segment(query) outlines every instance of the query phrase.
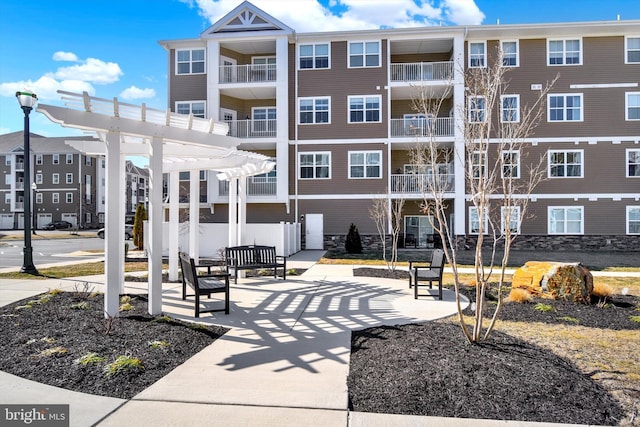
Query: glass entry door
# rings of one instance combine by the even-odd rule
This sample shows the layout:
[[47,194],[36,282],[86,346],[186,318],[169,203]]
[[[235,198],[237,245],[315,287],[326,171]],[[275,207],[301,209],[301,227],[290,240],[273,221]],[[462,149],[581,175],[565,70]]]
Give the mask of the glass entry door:
[[432,248],[434,241],[434,230],[429,220],[429,216],[405,216],[405,227],[404,234],[405,248],[411,247],[424,248]]

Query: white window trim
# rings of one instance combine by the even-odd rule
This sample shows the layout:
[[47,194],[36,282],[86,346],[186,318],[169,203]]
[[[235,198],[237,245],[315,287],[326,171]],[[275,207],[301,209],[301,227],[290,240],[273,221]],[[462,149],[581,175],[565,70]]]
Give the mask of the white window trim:
[[[356,151],[348,151],[348,179],[382,179],[383,173],[383,156],[381,150],[360,150]],[[359,166],[364,166],[364,176],[360,177],[353,177],[351,174],[351,166],[356,166],[351,164],[351,154],[364,154],[365,161],[365,165],[356,165]],[[372,153],[378,154],[380,159],[379,166],[379,176],[367,176],[366,173],[368,164],[367,166],[366,160],[367,154],[374,154]]]
[[65,183],[68,184],[73,184],[73,173],[66,173],[65,178]]
[[[479,235],[479,231],[474,231],[472,226],[473,222],[472,220],[474,211],[476,217],[479,217],[477,212],[477,208],[474,206],[470,206],[468,210],[468,220],[469,234],[474,235]],[[485,212],[483,224],[484,235],[488,234],[489,230],[488,229],[488,220],[489,206],[485,206]]]
[[[299,97],[297,104],[297,124],[302,126],[309,125],[324,125],[331,124],[331,96],[317,96],[315,97]],[[314,108],[313,113],[314,121],[310,123],[301,123],[300,118],[301,109],[300,111],[300,105],[303,100],[314,100]],[[327,108],[328,122],[315,122],[316,115],[315,104],[315,100],[325,99],[327,100],[328,110]]]
[[73,164],[73,154],[66,154],[65,159],[66,164]]
[[[204,104],[204,118],[208,118],[207,111],[207,104],[206,100],[184,100],[182,101],[175,101],[174,110],[177,114],[178,112],[178,104],[188,104],[190,113],[191,115],[193,112],[193,104],[197,103],[201,103]],[[194,115],[194,117],[200,117],[195,115]]]
[[53,173],[52,176],[52,184],[59,184],[60,182],[59,174],[57,173]]
[[[507,94],[505,95],[501,95],[500,100],[500,122],[503,123],[519,123],[520,121],[520,95],[518,94]],[[517,102],[516,107],[516,118],[515,120],[505,121],[503,119],[504,105],[503,100],[506,98],[516,98]]]
[[506,40],[500,40],[500,47],[502,50],[504,55],[503,43],[515,43],[516,47],[515,58],[516,62],[515,65],[504,65],[504,63],[503,62],[503,67],[512,68],[518,67],[520,66],[519,55],[520,50],[519,47],[519,40],[517,39],[508,39]]
[[[469,176],[473,179],[477,179],[481,176],[487,177],[488,167],[488,157],[487,153],[478,150],[474,150],[471,156],[471,160],[469,163]],[[473,160],[476,154],[480,155],[483,164],[477,164],[473,162]],[[481,168],[477,178],[475,175],[474,169],[476,166]]]
[[41,192],[36,192],[35,197],[35,203],[38,204],[42,204],[43,202],[43,193]]
[[[551,94],[547,94],[547,123],[575,123],[584,121],[584,115],[585,111],[584,98],[583,93],[555,93]],[[580,97],[580,120],[566,120],[566,96],[576,96]],[[561,96],[565,98],[565,102],[564,110],[565,112],[563,120],[551,120],[550,113],[551,113],[550,98],[553,97],[558,97]]]
[[[353,40],[347,42],[347,68],[350,69],[373,68],[382,68],[382,44],[380,40]],[[363,43],[363,51],[362,55],[363,59],[363,66],[351,66],[351,60],[350,62],[351,54],[351,44]],[[367,57],[366,48],[367,43],[378,43],[378,66],[367,66],[366,63],[366,55]]]
[[35,183],[38,184],[42,184],[43,182],[43,174],[41,173],[36,173],[35,176]]
[[59,163],[59,154],[53,154],[52,157],[52,164],[54,165],[58,165]]
[[59,203],[59,193],[55,192],[57,193],[52,193],[52,203],[57,204]]
[[[468,68],[486,68],[487,66],[487,44],[486,40],[479,40],[477,41],[470,41],[469,40],[467,50],[468,48]],[[482,66],[472,65],[471,45],[473,44],[482,44],[483,46],[483,64]]]
[[[347,123],[352,124],[382,123],[382,95],[352,95],[347,97]],[[355,122],[351,121],[351,100],[355,98],[361,98],[364,100],[363,121]],[[367,111],[366,106],[366,98],[377,98],[379,107],[378,112],[379,112],[377,121],[366,121],[366,114]]]
[[520,179],[521,177],[521,169],[520,158],[521,160],[520,150],[516,149],[517,150],[503,150],[502,149],[501,154],[503,161],[502,167],[501,170],[501,174],[502,178],[509,178],[504,175],[504,168],[506,165],[504,162],[504,155],[506,154],[510,154],[514,153],[517,154],[517,163],[515,166],[517,170],[517,174],[515,176],[511,176],[510,178],[515,179]]
[[[640,178],[640,176],[629,175],[629,167],[630,153],[636,151],[638,152],[640,157],[640,148],[628,148],[627,150],[626,148],[625,159],[625,174],[626,178]],[[637,166],[640,167],[640,164]]]
[[[311,151],[309,152],[298,152],[298,166],[297,171],[299,180],[327,180],[332,178],[332,153],[329,151]],[[315,174],[315,169],[314,172],[314,176],[310,178],[303,178],[301,175],[301,171],[302,165],[300,160],[302,155],[317,155],[319,154],[324,155],[328,155],[328,176],[324,178],[316,177]],[[314,162],[314,168],[317,167]]]
[[[483,123],[487,122],[488,118],[488,113],[487,106],[486,97],[482,95],[477,95],[473,96],[468,96],[468,123]],[[479,109],[471,109],[472,100],[476,99],[483,99],[484,101],[483,116],[483,120],[480,121],[476,120],[472,120],[472,111],[480,111]]]
[[640,39],[640,35],[627,35],[625,36],[624,47],[624,63],[627,64],[632,65],[636,64],[640,65],[640,61],[636,62],[629,62],[628,59],[628,50],[629,52],[628,45],[628,39],[636,39],[636,38]]
[[12,183],[12,175],[10,174],[6,174],[5,177],[5,185],[10,186]]
[[636,205],[638,206],[626,206],[626,234],[629,235],[640,235],[640,232],[636,233],[632,233],[631,234],[629,224],[630,226],[630,212],[637,209],[640,210],[640,205]]
[[[331,69],[331,42],[326,42],[324,43],[300,43],[300,44],[297,50],[297,57],[296,61],[297,65],[297,69],[300,71],[317,70],[326,70]],[[313,56],[312,54],[313,67],[309,68],[300,68],[300,58],[301,60],[300,48],[303,46],[313,46]],[[328,45],[327,54],[327,58],[328,66],[325,68],[316,68],[315,64],[316,56],[316,45]]]
[[68,205],[69,204],[73,203],[73,193],[69,192],[68,191],[65,195],[65,201]]
[[[551,149],[547,151],[547,164],[548,162],[547,177],[549,179],[575,179],[584,178],[585,170],[585,160],[584,149]],[[566,174],[563,176],[551,176],[551,169],[552,165],[551,160],[551,154],[556,153],[564,153],[565,155],[570,152],[580,152],[581,156],[580,170],[581,172],[580,176],[566,176]],[[565,162],[565,166],[567,165]]]
[[41,154],[36,154],[35,159],[35,164],[38,165],[42,165],[43,163],[43,155]]
[[[547,228],[548,226],[547,234],[552,235],[584,235],[584,223],[585,219],[584,214],[584,206],[548,206],[547,211]],[[577,233],[570,233],[566,231],[562,233],[552,232],[551,225],[551,211],[557,209],[565,209],[565,231],[566,229],[566,211],[569,209],[579,209],[581,214],[580,227],[580,231]]]
[[[520,206],[511,206],[511,214],[517,216],[517,225],[516,230],[511,232],[512,236],[514,234],[519,235],[521,232],[521,226],[522,222]],[[506,207],[502,205],[501,210],[501,231],[502,235],[506,235]],[[510,224],[510,218],[509,221]]]
[[[206,74],[207,70],[207,55],[206,48],[202,47],[196,47],[192,48],[175,49],[175,75],[181,76],[190,75],[197,75]],[[195,50],[204,50],[204,56],[203,60],[204,64],[204,68],[203,72],[194,73],[192,72],[193,66],[192,52]],[[189,51],[189,60],[190,68],[189,66],[190,72],[188,73],[178,73],[178,68],[179,63],[183,63],[178,61],[178,56],[179,58],[178,52],[182,51]]]
[[[583,65],[583,49],[584,51],[583,41],[581,37],[573,37],[569,38],[547,38],[546,49],[546,65],[550,67],[565,66],[576,66]],[[563,41],[563,64],[550,64],[550,42],[554,42],[557,41]],[[579,42],[579,62],[576,64],[567,64],[566,61],[567,57],[566,44],[567,41],[573,41],[576,40]]]
[[[625,95],[625,120],[628,121],[640,121],[640,117],[639,119],[633,119],[629,118],[629,97],[632,96],[636,96],[640,97],[640,92],[626,92]],[[640,104],[639,104],[637,108],[640,108]]]

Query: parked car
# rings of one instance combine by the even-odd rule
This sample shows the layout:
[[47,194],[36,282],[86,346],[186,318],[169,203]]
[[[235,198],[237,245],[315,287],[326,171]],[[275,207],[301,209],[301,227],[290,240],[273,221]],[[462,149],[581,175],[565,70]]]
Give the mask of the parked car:
[[[130,240],[133,236],[133,225],[125,225],[125,240]],[[102,228],[98,230],[97,234],[99,238],[104,239],[105,233],[105,228]]]
[[54,221],[47,224],[42,227],[42,229],[47,230],[68,229],[73,227],[73,226],[70,222],[62,220],[63,221]]

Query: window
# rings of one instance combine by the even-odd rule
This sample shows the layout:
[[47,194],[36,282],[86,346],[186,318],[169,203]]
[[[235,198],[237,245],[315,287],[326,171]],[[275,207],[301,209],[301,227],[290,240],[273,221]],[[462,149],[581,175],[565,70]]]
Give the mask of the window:
[[520,178],[520,156],[518,150],[502,150],[502,177],[506,178],[510,177],[515,179]]
[[486,121],[486,99],[482,96],[473,96],[469,98],[469,122],[474,123],[478,123]]
[[382,151],[373,151],[369,152],[365,151],[349,151],[349,178],[382,178]]
[[569,150],[565,151],[561,150],[548,150],[548,178],[567,178],[572,177],[579,178],[583,178],[583,150]]
[[503,66],[508,67],[515,67],[519,66],[519,56],[518,41],[502,41],[501,46],[503,58]]
[[59,175],[58,173],[54,173],[52,176],[52,183],[55,184],[59,184]]
[[629,234],[640,235],[640,206],[626,206],[626,233]]
[[66,164],[73,164],[73,154],[66,154]]
[[640,36],[633,37],[625,37],[625,64],[640,64]]
[[10,186],[12,182],[12,175],[8,174],[6,174],[5,177],[5,185],[9,185]]
[[582,65],[582,58],[581,39],[572,39],[570,40],[548,40],[547,45],[548,65]]
[[59,154],[53,154],[52,157],[52,164],[57,165],[59,164]]
[[[469,207],[469,234],[480,234],[480,220],[477,208],[475,207]],[[482,223],[483,234],[486,234],[488,231],[488,208],[485,208],[485,213],[483,216],[483,225]]]
[[626,165],[627,163],[626,172],[626,177],[640,177],[640,149],[626,149]]
[[43,182],[43,175],[42,173],[39,173],[35,174],[35,183],[38,184],[42,184]]
[[59,193],[52,193],[52,203],[57,204],[59,203]]
[[352,96],[348,97],[349,103],[349,110],[348,123],[365,123],[374,122],[378,123],[381,122],[381,113],[380,109],[381,101],[381,96],[377,95],[378,96]]
[[625,106],[625,118],[627,121],[636,120],[640,120],[640,92],[630,92],[626,93]]
[[486,67],[486,42],[469,42],[469,67]]
[[506,123],[516,123],[520,121],[519,114],[519,95],[501,95],[501,122]]
[[251,121],[252,127],[252,131],[258,133],[275,132],[276,122],[276,107],[256,107],[252,109],[252,114],[253,120]]
[[300,179],[330,179],[330,172],[331,152],[317,152],[315,153],[299,153],[299,166],[300,164],[299,175]]
[[66,184],[72,184],[73,182],[73,174],[71,173],[67,173],[66,176]]
[[73,193],[66,193],[66,203],[71,204],[69,203],[73,203]]
[[349,68],[372,67],[381,67],[380,54],[381,49],[379,40],[374,42],[353,42],[349,43]]
[[520,208],[519,206],[513,206],[509,207],[501,206],[501,233],[506,234],[507,229],[506,227],[508,223],[511,234],[520,234],[520,227],[521,223]]
[[41,192],[37,192],[35,196],[35,200],[36,204],[42,204],[43,202],[43,194]]
[[583,206],[569,207],[561,207],[550,206],[548,209],[548,234],[583,234],[584,230],[583,217]]
[[12,161],[11,157],[7,156],[5,156],[5,165],[7,166],[11,166],[11,159]]
[[43,163],[43,155],[41,154],[36,154],[35,159],[35,164],[38,165],[42,165]]
[[480,178],[482,172],[482,176],[486,176],[487,166],[487,157],[486,153],[483,153],[479,151],[474,151],[471,156],[471,160],[470,165],[471,170],[470,173],[473,178]]
[[91,166],[92,164],[92,158],[88,156],[85,156],[85,165],[87,166]]
[[583,98],[583,94],[557,94],[553,95],[548,95],[548,121],[582,121]]
[[251,59],[252,63],[250,81],[255,82],[274,81],[276,76],[276,57],[274,56],[262,57],[252,57]]
[[86,212],[85,215],[85,224],[90,224],[91,222],[91,218],[92,216],[90,212]]
[[329,44],[310,44],[308,45],[300,45],[299,56],[299,69],[326,69],[330,68],[329,59]]
[[195,49],[191,50],[176,50],[176,74],[201,74],[205,72],[205,53],[204,49]]
[[5,204],[10,205],[11,203],[11,194],[9,193],[5,193]]
[[330,101],[328,97],[324,97],[322,98],[303,98],[299,99],[299,124],[311,124],[330,123]]
[[176,112],[179,114],[192,114],[196,117],[205,118],[205,101],[191,101],[187,102],[176,102]]

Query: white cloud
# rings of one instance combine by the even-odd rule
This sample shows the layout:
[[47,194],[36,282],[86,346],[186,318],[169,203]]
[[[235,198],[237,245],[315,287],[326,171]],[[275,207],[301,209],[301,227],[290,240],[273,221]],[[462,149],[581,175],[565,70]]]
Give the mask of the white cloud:
[[141,89],[135,86],[131,86],[120,93],[119,97],[123,99],[129,100],[145,98],[153,98],[156,94],[155,90],[150,88]]
[[59,51],[54,53],[52,58],[54,61],[58,61],[77,62],[78,58],[74,53],[70,52]]
[[459,25],[477,25],[481,24],[485,17],[484,13],[482,13],[473,0],[443,0],[442,2],[445,8],[445,14],[448,20]]
[[123,73],[118,64],[113,62],[107,62],[94,58],[88,58],[80,64],[64,67],[59,67],[51,76],[57,79],[64,80],[80,80],[97,84],[109,84],[118,81],[120,77]]
[[44,76],[35,81],[30,80],[24,81],[0,83],[0,96],[15,96],[15,92],[27,88],[31,90],[37,95],[39,100],[59,100],[60,96],[56,90],[61,90],[73,92],[81,92],[86,91],[91,95],[95,95],[95,89],[91,84],[85,81],[75,80],[65,80],[59,81],[49,76]]

